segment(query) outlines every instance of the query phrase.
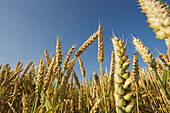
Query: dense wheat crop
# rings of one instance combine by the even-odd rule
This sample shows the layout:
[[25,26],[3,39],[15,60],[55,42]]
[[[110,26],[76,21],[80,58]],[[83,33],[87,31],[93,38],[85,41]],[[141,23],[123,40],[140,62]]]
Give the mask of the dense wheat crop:
[[[139,0],[139,5],[141,6],[142,12],[146,13],[147,18],[151,28],[153,28],[156,34],[156,38],[165,40],[165,44],[167,45],[167,54],[157,53],[161,56],[159,58],[155,58],[147,46],[143,43],[141,39],[131,36],[133,44],[136,50],[131,61],[128,57],[130,56],[126,52],[127,48],[124,39],[116,37],[113,33],[112,41],[114,50],[111,54],[110,71],[103,70],[102,63],[104,60],[104,56],[103,33],[102,25],[99,24],[98,30],[86,40],[76,52],[76,46],[71,46],[64,59],[61,46],[62,42],[57,36],[56,53],[51,53],[51,57],[46,49],[44,50],[45,56],[45,60],[41,58],[38,61],[36,66],[31,60],[24,69],[22,64],[19,60],[13,71],[9,64],[0,65],[0,112],[3,113],[54,113],[104,113],[127,113],[131,112],[136,113],[170,113],[170,95],[169,97],[170,89],[170,46],[170,10],[168,5],[158,0]],[[93,41],[98,41],[98,61],[100,64],[100,69],[98,73],[94,71],[93,76],[89,81],[86,75],[86,68],[81,57],[81,54],[86,54],[85,51],[89,46],[93,46]],[[76,60],[79,62],[81,73],[84,79],[79,80],[74,67]],[[149,67],[141,68],[138,62],[138,56],[137,52],[140,54],[143,60]],[[130,62],[133,62],[133,68],[129,69]],[[74,59],[70,59],[72,55]]]

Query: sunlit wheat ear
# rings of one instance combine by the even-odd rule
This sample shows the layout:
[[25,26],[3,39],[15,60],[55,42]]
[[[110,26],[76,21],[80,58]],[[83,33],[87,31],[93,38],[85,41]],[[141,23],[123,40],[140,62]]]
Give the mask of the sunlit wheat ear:
[[48,64],[49,66],[51,62],[51,60],[48,53],[46,49],[44,50],[46,61]]
[[67,68],[67,65],[72,54],[74,52],[75,46],[72,46],[68,52],[66,57],[65,58],[64,62],[63,63],[63,67],[62,74],[64,74]]
[[62,63],[63,53],[62,55],[61,48],[61,43],[60,38],[57,38],[56,51],[57,55],[56,59],[58,59],[56,61],[57,65],[55,66],[59,67],[60,67],[60,66]]
[[81,71],[83,77],[85,77],[85,69],[81,56],[79,56],[78,59]]
[[147,46],[143,45],[145,44],[138,38],[137,40],[136,38],[132,36],[133,38],[133,44],[134,44],[136,49],[140,54],[142,57],[142,58],[147,65],[148,65],[150,70],[156,69],[156,63],[155,59],[152,54],[152,52],[151,54]]
[[33,63],[33,61],[30,61],[26,66],[23,71],[22,76],[25,76],[26,73],[29,69]]
[[103,30],[101,25],[100,24],[97,32],[98,32],[98,59],[99,63],[102,63],[104,59],[104,55],[103,46]]
[[42,89],[43,85],[44,81],[43,83],[44,73],[44,62],[42,58],[41,57],[38,67],[38,72],[36,76],[36,85],[35,90],[37,91],[35,91],[37,95],[39,95]]
[[52,77],[53,75],[54,77],[53,72],[53,68],[56,62],[56,56],[54,56],[51,62],[47,71],[46,78],[44,82],[44,91],[47,90]]
[[109,77],[111,84],[109,85],[113,86],[114,78],[114,71],[115,65],[114,64],[115,58],[115,54],[112,50],[111,58],[110,69]]
[[134,78],[135,82],[138,82],[139,78],[139,69],[138,60],[138,56],[136,52],[133,54],[133,65],[132,74]]
[[93,43],[96,38],[97,38],[98,34],[99,33],[95,33],[91,36],[90,37],[79,49],[78,49],[75,55],[77,57],[81,55],[88,47],[88,46],[92,44],[92,41]]
[[161,2],[161,0],[138,0],[140,5],[141,5],[142,12],[146,13],[147,18],[147,22],[151,23],[150,24],[150,27],[154,29],[154,31],[156,34],[157,35],[156,38],[163,39],[168,39],[170,43],[170,12],[168,4],[166,3]]
[[[130,60],[128,59],[128,55],[125,55],[126,50],[126,46],[124,46],[124,42],[120,39],[120,40],[114,35],[113,39],[112,40],[114,48],[115,56],[116,65],[115,66],[115,73],[114,77],[115,89],[114,95],[115,99],[116,111],[117,113],[126,112],[132,112],[133,108],[134,108],[134,104],[130,104],[133,97],[133,93],[131,91],[130,84],[131,86],[132,79],[129,75],[129,72],[127,70],[129,66]],[[128,76],[125,76],[126,75]]]
[[[21,63],[19,59],[17,62],[16,68],[15,66],[15,70],[19,70],[18,69]],[[0,69],[2,66],[1,64]]]

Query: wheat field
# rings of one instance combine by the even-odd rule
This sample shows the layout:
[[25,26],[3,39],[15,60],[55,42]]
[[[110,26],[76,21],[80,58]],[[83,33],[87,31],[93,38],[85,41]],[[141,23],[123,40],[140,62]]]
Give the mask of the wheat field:
[[[100,23],[97,31],[92,35],[75,51],[76,46],[72,46],[64,58],[61,47],[62,43],[59,37],[57,36],[56,53],[49,53],[44,49],[45,59],[40,58],[37,62],[37,65],[31,60],[24,69],[23,64],[19,59],[13,71],[9,64],[0,65],[0,112],[3,113],[170,113],[170,95],[169,97],[170,89],[170,48],[170,10],[168,5],[160,0],[138,0],[139,5],[143,13],[145,13],[150,27],[152,28],[156,35],[157,40],[164,40],[167,47],[167,53],[164,54],[158,51],[159,57],[155,58],[147,46],[143,43],[141,39],[131,35],[133,45],[136,50],[130,60],[129,58],[129,54],[126,53],[127,48],[123,38],[118,38],[113,32],[112,41],[114,51],[110,54],[111,56],[110,69],[108,73],[107,67],[104,71],[102,63],[104,61],[103,28]],[[94,41],[98,41],[98,53],[97,58],[100,65],[99,73],[95,72],[94,71],[93,76],[90,80],[87,77],[86,72],[81,55]],[[74,67],[75,63],[79,63],[80,68],[83,79],[79,80]],[[149,67],[140,67],[138,60],[138,54]],[[132,69],[128,69],[131,61],[133,64]]]

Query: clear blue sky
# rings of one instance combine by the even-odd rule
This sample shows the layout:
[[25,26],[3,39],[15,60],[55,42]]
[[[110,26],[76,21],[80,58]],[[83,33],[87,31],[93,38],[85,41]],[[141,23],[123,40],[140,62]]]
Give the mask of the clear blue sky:
[[[158,54],[155,48],[164,53],[166,52],[166,47],[163,40],[156,39],[154,34],[151,28],[147,28],[149,24],[145,22],[146,18],[145,14],[141,13],[138,4],[137,0],[0,0],[0,64],[5,64],[9,62],[13,69],[19,59],[26,65],[31,59],[36,65],[38,58],[43,57],[44,59],[44,49],[47,49],[49,53],[55,53],[56,39],[56,34],[59,34],[62,40],[62,51],[65,57],[69,49],[72,45],[76,44],[76,50],[88,39],[90,35],[97,31],[98,27],[99,20],[105,25],[103,29],[104,45],[104,57],[103,68],[107,67],[109,71],[110,63],[110,56],[113,49],[112,44],[110,39],[112,36],[112,28],[117,37],[123,37],[128,40],[127,51],[130,55],[130,58],[132,58],[132,54],[135,52],[130,35],[138,36],[149,48],[156,58]],[[98,72],[99,66],[97,59],[97,40],[81,55],[86,69],[87,76],[90,77],[94,71]],[[81,78],[80,71],[78,61],[75,67],[80,80]],[[139,59],[140,66],[144,66],[143,60]],[[170,4],[169,0],[166,1]]]

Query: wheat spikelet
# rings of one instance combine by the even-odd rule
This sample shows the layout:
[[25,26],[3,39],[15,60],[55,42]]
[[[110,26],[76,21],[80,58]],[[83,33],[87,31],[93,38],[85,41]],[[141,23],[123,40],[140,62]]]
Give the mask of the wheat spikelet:
[[45,91],[46,90],[47,90],[50,80],[51,82],[51,78],[53,75],[53,68],[56,62],[56,56],[54,56],[51,62],[47,71],[46,78],[44,82],[44,87],[43,85]]
[[[131,101],[132,97],[133,96],[129,95],[130,89],[131,91],[130,87],[132,80],[133,79],[129,76],[128,75],[125,79],[125,77],[122,77],[129,72],[125,71],[128,69],[130,61],[127,57],[126,59],[122,58],[125,57],[126,46],[124,46],[124,42],[120,39],[120,41],[114,34],[114,38],[112,40],[114,48],[115,56],[116,65],[115,66],[115,72],[114,79],[115,87],[115,91],[114,95],[115,99],[116,111],[117,113],[122,112],[126,112],[128,111],[124,108],[128,107],[128,103]],[[134,108],[134,103],[133,106],[130,107],[133,108]],[[132,110],[134,109],[131,109],[130,113]],[[128,57],[128,55],[126,56]]]
[[98,59],[99,63],[102,63],[104,59],[104,55],[103,46],[103,37],[102,30],[103,30],[101,25],[99,25],[98,32]]
[[85,77],[85,68],[83,64],[82,60],[80,56],[78,56],[78,59],[81,71],[83,77]]
[[46,60],[48,64],[49,66],[51,62],[51,60],[48,53],[46,49],[44,51]]
[[96,38],[97,38],[98,34],[99,33],[95,33],[91,36],[90,37],[79,49],[78,49],[75,55],[77,57],[81,55],[84,51],[85,50],[89,47],[88,46],[92,44],[92,41],[93,43]]
[[169,6],[165,3],[161,2],[161,0],[138,0],[141,6],[142,11],[145,13],[146,13],[147,18],[149,19],[146,21],[150,23],[150,27],[154,29],[154,31],[156,34],[157,35],[156,38],[163,39],[168,39],[170,43],[170,13]]

